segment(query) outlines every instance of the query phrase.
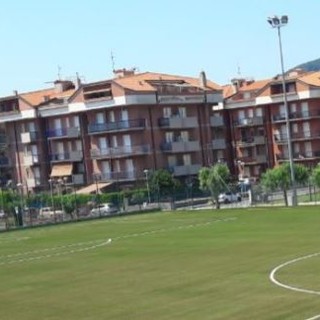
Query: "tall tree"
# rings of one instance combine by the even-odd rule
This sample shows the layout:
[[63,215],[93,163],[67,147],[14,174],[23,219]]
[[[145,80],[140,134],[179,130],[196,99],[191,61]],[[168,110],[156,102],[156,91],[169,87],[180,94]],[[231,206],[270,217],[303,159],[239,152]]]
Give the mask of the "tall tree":
[[[268,170],[262,175],[261,180],[262,185],[269,191],[275,191],[279,189],[283,191],[284,200],[287,207],[288,205],[288,191],[291,186],[291,178],[290,163],[285,163],[281,165]],[[309,177],[309,172],[308,168],[303,165],[299,164],[294,164],[294,170],[295,180],[297,184],[303,185],[307,184]]]
[[319,189],[320,187],[320,164],[319,164],[313,169],[312,174],[312,181]]
[[227,183],[230,177],[230,172],[228,168],[225,164],[219,164],[219,163],[209,168],[205,167],[201,168],[198,176],[200,183],[200,188],[204,191],[209,191],[213,202],[215,203],[217,209],[221,208],[218,200],[219,194],[225,191],[227,187]]
[[172,195],[174,191],[178,186],[179,185],[179,181],[175,179],[169,171],[164,169],[161,169],[154,171],[151,175],[149,183],[150,183],[150,188],[153,194],[159,193],[161,195]]

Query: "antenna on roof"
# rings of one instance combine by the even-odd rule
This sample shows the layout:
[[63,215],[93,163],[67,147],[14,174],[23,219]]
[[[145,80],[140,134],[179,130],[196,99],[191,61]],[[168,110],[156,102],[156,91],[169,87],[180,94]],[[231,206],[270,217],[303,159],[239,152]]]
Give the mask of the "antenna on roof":
[[237,64],[237,74],[240,78],[241,76],[241,71],[239,61]]
[[111,51],[111,57],[112,71],[113,73],[115,70],[115,59],[113,53],[113,51]]
[[61,80],[61,72],[62,68],[59,64],[57,67],[58,71],[57,76],[58,76],[58,80]]

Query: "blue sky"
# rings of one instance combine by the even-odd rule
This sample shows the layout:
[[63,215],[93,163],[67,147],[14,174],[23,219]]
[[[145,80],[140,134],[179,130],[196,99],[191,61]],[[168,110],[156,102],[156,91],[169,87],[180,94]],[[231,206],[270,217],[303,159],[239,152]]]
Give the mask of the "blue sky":
[[267,16],[287,14],[290,22],[282,31],[285,67],[290,68],[300,63],[320,57],[320,44],[318,40],[320,1],[282,0],[234,0],[224,1],[202,0],[163,0],[159,1],[141,0],[59,0],[51,1],[29,0],[8,0],[1,3],[0,20],[1,43],[2,47],[0,63],[1,77],[0,96],[9,95],[16,89],[21,92],[47,87],[49,82],[57,79],[59,65],[62,78],[74,77],[77,72],[88,82],[112,77],[111,50],[115,56],[115,68],[127,68],[136,67],[140,72],[149,71],[186,75],[197,77],[201,70],[205,70],[208,78],[220,84],[224,84],[237,75],[239,65],[242,76],[260,79],[271,77],[280,72],[280,64],[276,31],[266,23]]

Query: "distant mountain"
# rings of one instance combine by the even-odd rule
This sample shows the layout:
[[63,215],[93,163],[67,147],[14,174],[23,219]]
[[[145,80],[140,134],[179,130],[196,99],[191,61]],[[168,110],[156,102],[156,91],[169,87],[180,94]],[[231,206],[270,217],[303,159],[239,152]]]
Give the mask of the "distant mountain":
[[304,63],[301,64],[295,67],[294,69],[298,68],[302,69],[306,71],[320,71],[320,58],[315,60],[314,60]]

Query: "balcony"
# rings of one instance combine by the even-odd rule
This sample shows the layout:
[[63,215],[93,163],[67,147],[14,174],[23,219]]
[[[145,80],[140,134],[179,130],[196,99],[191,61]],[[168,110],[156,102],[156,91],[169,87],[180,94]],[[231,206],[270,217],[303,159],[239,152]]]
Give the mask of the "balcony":
[[289,114],[289,119],[292,120],[297,120],[301,119],[303,120],[311,118],[319,118],[320,116],[320,110],[315,110],[313,111],[308,111],[294,112]]
[[73,185],[83,185],[84,183],[84,174],[73,174],[72,177],[72,181]]
[[175,116],[177,117],[164,118],[160,118],[158,121],[159,127],[166,128],[174,129],[177,128],[197,128],[198,126],[198,122],[197,117],[181,117]]
[[201,167],[201,165],[199,164],[195,164],[191,165],[181,165],[171,166],[169,170],[172,172],[174,176],[184,176],[193,175],[197,175]]
[[200,151],[200,145],[199,141],[175,141],[173,142],[166,142],[162,143],[160,147],[163,152],[175,153],[184,152],[195,152]]
[[151,149],[150,150],[150,145],[140,145],[136,146],[121,146],[116,148],[96,149],[91,149],[91,151],[90,151],[92,159],[112,158],[121,157],[131,156],[146,155],[150,153]]
[[78,127],[72,127],[68,128],[63,128],[51,130],[46,131],[46,136],[47,134],[48,139],[69,138],[78,138],[80,135],[80,128]]
[[[302,131],[304,132],[292,133],[291,134],[291,140],[294,141],[312,140],[320,138],[320,131]],[[283,134],[275,134],[274,137],[274,141],[278,144],[286,144],[288,143],[287,134],[285,133],[281,133]]]
[[9,158],[5,156],[1,156],[0,159],[0,168],[7,167],[11,166],[10,165],[10,161]]
[[98,123],[89,124],[88,129],[88,133],[91,134],[97,134],[105,132],[121,131],[134,130],[142,130],[146,127],[146,123],[145,119],[135,119],[131,120],[124,120],[116,122],[111,122],[98,124]]
[[213,127],[220,127],[225,125],[224,122],[224,120],[222,116],[213,116],[211,117],[210,118],[210,125]]
[[237,159],[242,162],[246,165],[253,165],[262,163],[266,163],[267,161],[267,156],[263,154],[261,155],[250,156],[239,158]]
[[83,157],[83,155],[82,151],[70,151],[72,152],[63,153],[59,153],[51,154],[50,157],[50,161],[55,162],[67,162],[65,161],[72,162],[77,162],[82,161]]
[[212,140],[212,149],[214,150],[225,149],[226,147],[226,140],[223,138],[220,138]]
[[34,131],[33,132],[29,132],[21,133],[21,143],[26,144],[32,143],[37,141],[38,139],[38,132]]
[[105,181],[107,182],[114,181],[118,182],[119,181],[126,181],[135,180],[137,177],[137,175],[135,171],[121,171],[119,172],[115,172],[101,173],[101,181]]
[[255,126],[258,126],[263,125],[264,121],[263,117],[252,117],[250,118],[239,119],[239,120],[233,122],[233,125],[236,127]]
[[305,151],[307,152],[299,153],[295,153],[293,154],[293,158],[296,160],[306,160],[310,159],[319,158],[320,156],[320,151]]
[[263,136],[257,136],[255,137],[249,137],[241,139],[236,141],[236,146],[243,147],[255,145],[258,145],[265,144],[265,137]]
[[26,183],[28,188],[34,188],[41,185],[41,181],[40,178],[28,178],[27,180],[26,178]]
[[24,165],[27,166],[31,166],[39,164],[39,155],[35,154],[25,154],[24,157]]

